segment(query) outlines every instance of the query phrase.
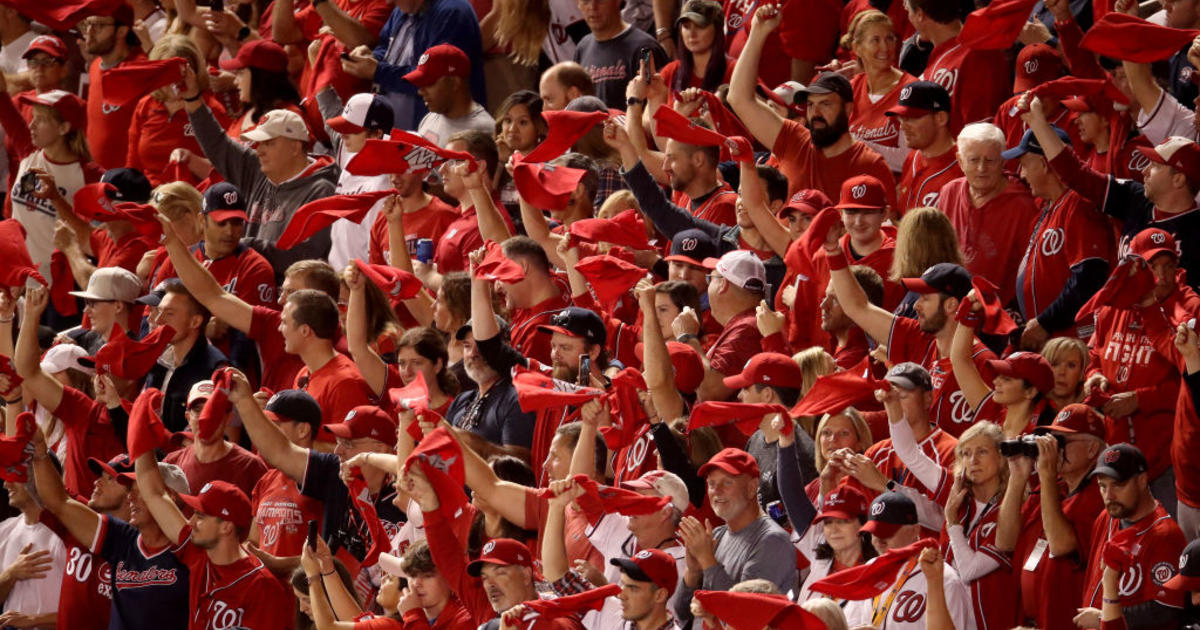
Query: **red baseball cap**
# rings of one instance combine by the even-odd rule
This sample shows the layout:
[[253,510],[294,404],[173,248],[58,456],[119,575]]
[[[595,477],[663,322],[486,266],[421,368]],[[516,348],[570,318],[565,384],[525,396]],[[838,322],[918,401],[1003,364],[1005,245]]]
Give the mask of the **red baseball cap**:
[[732,475],[747,475],[756,477],[760,476],[759,466],[755,458],[745,451],[737,448],[725,448],[713,456],[699,469],[698,474],[702,478],[707,476],[712,470],[720,469]]
[[[702,356],[693,347],[688,344],[675,341],[667,341],[666,345],[675,374],[674,383],[677,389],[686,394],[691,394],[695,392],[703,380],[705,373]],[[644,361],[644,345],[639,341],[635,346],[635,354],[639,361]]]
[[780,353],[765,352],[754,355],[746,364],[741,372],[723,379],[725,387],[733,389],[741,389],[754,384],[796,389],[801,389],[803,384],[803,372],[798,363],[788,356]]
[[367,405],[362,405],[356,407],[347,413],[344,422],[326,425],[324,429],[335,436],[344,439],[354,439],[369,438],[374,439],[394,447],[396,443],[396,433],[398,422],[377,406]]
[[245,68],[257,68],[272,72],[286,72],[288,64],[288,57],[286,51],[276,42],[264,39],[258,39],[243,44],[234,59],[219,62],[220,67],[225,70],[235,71]]
[[27,58],[37,52],[42,52],[58,60],[65,60],[68,55],[68,50],[64,42],[59,38],[53,35],[38,35],[29,45],[26,50],[22,55],[23,59]]
[[644,549],[635,554],[632,558],[611,558],[610,564],[617,566],[627,575],[634,580],[652,583],[668,591],[668,597],[673,594],[678,582],[678,571],[675,559],[667,553],[659,549]]
[[1016,60],[1016,73],[1013,86],[1013,93],[1018,94],[1029,90],[1040,84],[1056,79],[1063,75],[1064,67],[1062,59],[1054,48],[1046,44],[1034,44],[1023,47]]
[[814,189],[802,189],[791,196],[777,214],[779,218],[785,217],[793,211],[797,211],[807,216],[813,217],[823,209],[833,205],[832,201],[821,191]]
[[521,566],[532,569],[533,565],[532,555],[525,544],[509,538],[497,538],[489,541],[483,546],[480,557],[467,565],[467,573],[473,577],[480,577],[483,565],[490,564],[502,566]]
[[836,207],[842,209],[883,210],[887,205],[887,195],[885,187],[876,177],[869,175],[859,175],[846,179],[842,185],[839,201]]
[[107,474],[115,480],[119,479],[120,473],[129,473],[134,470],[134,466],[126,454],[123,453],[106,462],[94,457],[89,458],[86,462],[90,471],[97,476],[103,474]]
[[1071,434],[1086,434],[1094,436],[1102,440],[1106,439],[1106,429],[1105,416],[1087,404],[1079,403],[1074,403],[1065,406],[1059,411],[1052,424],[1044,428],[1048,431]]
[[428,49],[421,56],[415,69],[402,77],[418,88],[430,86],[439,79],[446,76],[469,77],[471,70],[470,61],[466,54],[459,48],[450,44],[439,44]]
[[83,129],[86,116],[86,108],[84,103],[78,96],[63,90],[56,89],[37,94],[27,92],[20,95],[18,99],[21,103],[46,106],[54,109],[65,122],[69,123],[72,129],[79,130]]
[[842,485],[827,494],[820,511],[813,520],[814,524],[826,519],[856,520],[868,514],[870,499],[860,491],[850,486]]
[[205,484],[197,495],[180,494],[179,499],[194,510],[203,514],[216,517],[230,522],[239,528],[248,530],[252,520],[252,511],[250,501],[242,490],[230,483],[224,481],[216,480]]
[[1029,352],[1016,352],[1003,359],[995,359],[987,361],[988,366],[992,368],[995,374],[1022,379],[1028,382],[1044,395],[1054,388],[1054,377],[1052,368],[1047,360],[1040,354]]
[[1186,138],[1178,136],[1172,136],[1152,148],[1143,148],[1139,149],[1146,158],[1154,162],[1171,166],[1184,174],[1189,181],[1200,181],[1200,145]]
[[1130,244],[1130,251],[1140,256],[1148,262],[1160,254],[1168,253],[1178,258],[1178,252],[1176,240],[1171,234],[1159,228],[1147,228],[1135,235]]

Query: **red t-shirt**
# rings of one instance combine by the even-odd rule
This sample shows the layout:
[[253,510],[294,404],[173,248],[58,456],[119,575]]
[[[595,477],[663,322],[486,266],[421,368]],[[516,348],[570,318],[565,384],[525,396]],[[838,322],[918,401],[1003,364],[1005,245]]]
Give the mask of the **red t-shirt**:
[[319,500],[302,495],[295,481],[273,468],[267,470],[254,487],[250,496],[259,535],[259,547],[277,557],[288,557],[300,554],[307,538],[307,523],[311,520],[316,520],[320,526],[323,516],[323,505]]
[[938,156],[927,157],[919,151],[911,151],[906,159],[902,169],[898,187],[899,213],[903,214],[912,209],[923,207],[937,207],[940,193],[943,186],[964,175],[957,160],[956,150],[952,149]]
[[164,462],[177,465],[184,471],[191,487],[197,490],[212,481],[219,480],[231,483],[250,496],[255,486],[268,469],[266,465],[260,457],[235,444],[225,456],[213,462],[201,462],[196,458],[194,448],[190,446],[170,453],[165,457]]
[[1108,393],[1137,392],[1138,409],[1130,416],[1108,419],[1106,441],[1110,444],[1128,442],[1140,448],[1146,458],[1151,478],[1158,477],[1170,464],[1169,456],[1176,402],[1181,379],[1178,367],[1174,360],[1174,331],[1160,305],[1154,304],[1145,308],[1121,309],[1103,307],[1095,313],[1096,328],[1089,343],[1090,355],[1089,376],[1101,372],[1109,381]]
[[[410,256],[416,258],[416,244],[419,239],[432,239],[436,244],[459,217],[458,212],[439,198],[431,196],[430,204],[413,212],[405,213],[403,217],[407,248]],[[369,257],[372,264],[389,264],[390,248],[387,219],[381,212],[376,218],[370,229]]]
[[802,124],[788,119],[783,125],[772,148],[773,158],[777,162],[782,173],[789,179],[789,196],[802,189],[818,189],[834,200],[839,199],[843,181],[856,175],[868,174],[877,177],[889,192],[888,203],[896,208],[895,180],[885,160],[868,146],[860,142],[854,142],[849,149],[834,157],[826,157],[823,152],[812,144],[810,131]]
[[998,287],[1002,304],[1007,304],[1015,297],[1017,273],[1023,252],[1028,244],[1039,213],[1036,202],[1024,185],[1016,180],[1009,180],[1004,190],[981,207],[975,207],[971,201],[967,179],[963,176],[943,186],[937,206],[948,216],[955,229],[968,272],[984,277]]
[[111,567],[107,560],[91,553],[88,547],[74,538],[58,519],[48,510],[42,510],[38,520],[52,530],[62,541],[66,549],[66,562],[61,587],[56,627],[78,630],[107,630],[112,606]]
[[[984,575],[969,581],[963,580],[971,594],[972,610],[976,620],[975,627],[979,629],[1007,629],[1015,626],[1018,616],[1018,585],[1012,567],[1010,554],[997,550],[995,539],[1000,502],[986,503],[981,515],[975,515],[976,504],[968,494],[966,512],[961,521],[968,544],[971,550],[984,554],[999,563],[999,567]],[[947,563],[954,564],[954,555],[945,525],[940,536]]]
[[[171,114],[163,103],[148,94],[138,102],[133,113],[128,142],[128,166],[142,171],[153,186],[171,181],[168,171],[168,159],[175,148],[186,149],[197,155],[204,155],[197,141],[186,111],[181,109]],[[204,101],[222,127],[229,125],[229,119],[221,102],[209,90],[202,95]]]
[[[674,90],[673,83],[680,67],[680,61],[673,60],[662,67],[659,73],[669,90]],[[694,68],[692,73],[687,82],[680,90],[691,88],[703,88],[704,68]],[[725,55],[726,65],[722,80],[723,84],[728,84],[737,59]],[[668,96],[668,105],[672,105],[674,101],[673,94]],[[700,72],[702,76],[696,76],[696,71]]]
[[[933,387],[930,414],[935,424],[956,438],[975,421],[966,397],[960,390],[953,372],[950,357],[940,357],[934,335],[923,332],[916,320],[895,316],[887,342],[888,361],[892,364],[910,361],[920,364],[930,372]],[[998,357],[975,339],[971,358],[984,375],[991,373],[986,368],[986,361]]]
[[281,311],[256,305],[253,309],[252,322],[248,337],[257,343],[262,364],[262,386],[274,392],[292,388],[300,371],[304,366],[302,360],[296,355],[289,354],[284,351],[284,340],[278,329],[281,319]]
[[189,630],[207,630],[240,626],[261,630],[285,630],[291,626],[291,614],[280,614],[293,608],[292,595],[255,555],[248,555],[228,565],[214,565],[206,552],[191,541],[191,528],[187,527],[181,534],[183,542],[172,551],[189,569],[189,596],[191,611]]
[[[103,80],[109,69],[101,68],[102,60],[96,56],[89,67],[89,83],[86,107],[86,139],[94,161],[106,170],[127,166],[128,135],[136,107],[136,103],[129,103],[119,107],[103,103]],[[146,60],[146,56],[140,48],[132,48],[125,59],[113,68],[119,67],[123,63]]]
[[115,241],[105,229],[94,229],[90,235],[90,244],[97,259],[97,268],[106,267],[120,267],[135,273],[138,264],[146,252],[156,248],[156,243],[151,239],[136,232],[132,232]]
[[[219,259],[212,259],[206,254],[203,241],[188,248],[194,258],[202,264],[221,285],[223,289],[250,305],[276,308],[276,285],[274,272],[269,262],[257,251],[239,244],[232,253]],[[153,287],[164,279],[176,277],[177,273],[169,259],[155,270]]]
[[422,609],[418,608],[409,611],[403,615],[403,620],[399,621],[389,618],[373,618],[356,621],[354,625],[354,630],[475,630],[478,625],[474,621],[470,613],[453,594],[443,609],[431,626]]
[[757,327],[755,311],[751,309],[735,316],[727,322],[711,348],[707,352],[710,368],[727,376],[740,373],[747,361],[762,350],[762,336]]
[[850,131],[856,140],[874,142],[886,147],[898,147],[900,138],[899,121],[896,116],[887,116],[886,112],[897,104],[901,92],[904,86],[917,79],[905,72],[895,86],[876,101],[872,102],[865,72],[855,76],[851,81],[853,92],[854,109],[850,122]]
[[[577,560],[584,560],[604,571],[604,556],[592,546],[586,534],[590,524],[583,512],[568,505],[564,513],[564,542],[569,566]],[[538,534],[534,556],[540,564],[541,546],[541,535],[544,530],[549,508],[549,500],[539,497],[536,489],[530,488],[525,491],[525,506],[526,526],[531,530],[536,529]]]
[[51,411],[63,424],[67,440],[67,452],[63,467],[63,476],[66,489],[72,496],[90,496],[96,477],[87,465],[87,460],[92,457],[106,462],[126,449],[117,439],[106,406],[80,391],[68,386],[63,388],[62,397],[58,407]]
[[1058,201],[1045,203],[1018,271],[1020,283],[1020,304],[1027,320],[1035,318],[1051,305],[1062,292],[1071,274],[1071,268],[1088,259],[1101,259],[1111,264],[1115,256],[1115,241],[1112,230],[1106,219],[1091,202],[1084,199],[1073,191],[1068,190]]
[[1006,51],[974,50],[961,45],[955,37],[934,47],[920,79],[933,81],[943,86],[952,98],[952,130],[956,132],[967,123],[982,121],[991,121],[1000,105],[1012,94],[1012,69]]
[[[484,240],[479,230],[478,219],[474,207],[463,211],[460,206],[458,218],[446,227],[443,236],[435,245],[434,261],[440,273],[444,274],[453,271],[465,271],[467,267],[467,259],[468,253],[484,246]],[[512,221],[503,205],[498,200],[495,205],[501,217],[505,222],[511,233],[516,233]]]
[[296,379],[295,388],[306,390],[321,406],[323,424],[341,423],[349,411],[358,406],[374,404],[374,395],[352,359],[341,354],[336,354],[333,358],[310,375],[307,367],[302,368]]
[[[1152,601],[1177,609],[1183,608],[1184,592],[1165,589],[1164,583],[1177,574],[1179,556],[1187,542],[1180,528],[1161,506],[1156,503],[1154,511],[1131,525],[1135,530],[1134,537],[1138,544],[1137,564],[1124,572],[1120,578],[1121,588],[1119,594],[1120,604],[1126,607]],[[1101,580],[1104,568],[1103,551],[1106,543],[1122,529],[1118,520],[1114,519],[1105,511],[1101,511],[1093,525],[1081,606],[1100,608],[1102,596]]]
[[672,195],[672,203],[688,210],[697,218],[716,224],[730,226],[736,225],[736,205],[738,196],[727,183],[722,182],[718,188],[693,207],[691,199],[681,191],[675,191]]
[[572,304],[569,292],[565,290],[558,295],[528,308],[513,309],[510,314],[511,326],[511,345],[527,358],[535,359],[544,365],[551,365],[551,337],[549,333],[539,331],[537,327],[549,325],[554,315]]

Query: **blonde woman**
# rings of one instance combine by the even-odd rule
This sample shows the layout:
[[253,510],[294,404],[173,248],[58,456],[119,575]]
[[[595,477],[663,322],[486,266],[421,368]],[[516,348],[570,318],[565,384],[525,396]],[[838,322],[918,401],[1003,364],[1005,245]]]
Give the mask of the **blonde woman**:
[[1041,353],[1050,364],[1054,375],[1054,387],[1047,396],[1054,408],[1060,410],[1070,404],[1082,402],[1084,398],[1083,390],[1084,378],[1089,366],[1090,358],[1086,343],[1081,339],[1069,337],[1056,337],[1048,341],[1043,347]]
[[537,85],[539,62],[542,56],[543,46],[549,46],[556,39],[550,32],[552,13],[549,0],[496,0],[491,10],[480,22],[485,57],[483,62],[487,80],[488,102],[499,103],[512,93],[527,87]]
[[169,33],[161,38],[150,52],[150,59],[155,60],[178,57],[185,59],[195,73],[198,94],[182,94],[172,86],[162,88],[142,98],[135,109],[129,135],[128,165],[143,172],[153,186],[191,176],[169,160],[174,149],[184,149],[194,154],[203,154],[195,136],[189,133],[190,125],[184,106],[184,98],[201,98],[224,127],[229,121],[222,105],[209,88],[209,75],[199,48],[188,36]]
[[868,143],[885,158],[893,171],[900,172],[908,152],[899,129],[897,117],[885,115],[887,111],[896,105],[903,87],[916,79],[897,67],[899,41],[890,18],[882,12],[873,9],[858,13],[851,22],[849,30],[842,38],[842,46],[853,51],[860,72],[851,79],[854,103],[850,118],[850,132],[857,139]]

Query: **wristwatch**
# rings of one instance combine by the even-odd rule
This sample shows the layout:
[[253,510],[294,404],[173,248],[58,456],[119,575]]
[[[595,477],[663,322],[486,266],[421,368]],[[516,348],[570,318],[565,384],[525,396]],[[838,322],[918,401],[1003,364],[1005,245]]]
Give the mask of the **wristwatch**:
[[635,97],[627,97],[627,107],[631,107],[639,105],[644,107],[647,103],[647,99],[643,98],[640,99]]

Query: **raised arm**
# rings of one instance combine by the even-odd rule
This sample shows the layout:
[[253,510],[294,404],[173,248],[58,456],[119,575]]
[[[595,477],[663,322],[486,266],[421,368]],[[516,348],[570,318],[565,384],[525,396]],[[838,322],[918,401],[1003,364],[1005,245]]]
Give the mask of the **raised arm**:
[[[281,45],[306,43],[304,36],[295,17],[294,0],[276,0],[271,18],[272,30],[272,39]],[[355,47],[349,45],[349,50]]]
[[565,544],[565,509],[568,503],[582,494],[582,488],[573,482],[572,478],[552,482],[550,487],[554,495],[549,501],[546,521],[541,534],[542,546],[541,550],[542,571],[546,581],[554,583],[565,575],[570,567]]
[[839,244],[837,230],[831,229],[825,240],[824,247],[830,270],[830,282],[833,286],[838,300],[846,315],[868,335],[879,343],[885,343],[889,339],[895,315],[869,302],[865,292],[849,270],[850,260]]
[[279,470],[299,484],[303,483],[309,457],[309,451],[291,442],[273,421],[267,418],[252,395],[249,383],[244,374],[233,368],[229,398],[234,405],[253,444],[267,464]]
[[552,265],[560,269],[570,269],[570,265],[563,259],[558,250],[561,242],[567,240],[565,236],[554,234],[550,229],[547,221],[541,209],[533,207],[523,197],[519,197],[520,215],[527,235],[541,245]]
[[205,306],[214,316],[246,334],[250,334],[253,318],[253,307],[231,293],[225,291],[215,277],[196,260],[185,244],[178,236],[169,220],[164,215],[159,215],[159,219],[163,226],[163,242],[170,260],[183,284],[195,299]]
[[44,508],[50,511],[76,540],[85,545],[90,545],[95,538],[100,524],[101,516],[84,504],[69,498],[62,477],[55,467],[48,454],[44,436],[40,430],[35,432],[32,441],[34,448],[32,469],[39,497]]
[[336,570],[328,547],[324,540],[318,537],[317,542],[318,548],[314,549],[305,544],[302,549],[301,561],[309,586],[309,593],[314,624],[318,630],[353,630],[356,622],[354,620],[362,611],[354,597],[347,589]]
[[[1011,553],[1015,548],[1022,526],[1021,512],[1025,501],[1025,490],[1032,470],[1031,461],[1026,457],[1007,458],[1009,473],[1006,489],[999,508],[995,538],[995,545],[998,550],[1005,553]],[[1050,488],[1042,486],[1043,492]]]
[[740,177],[740,190],[743,206],[755,227],[774,253],[782,259],[792,241],[790,233],[770,211],[765,188],[754,163],[750,161],[743,161],[739,163]]
[[177,544],[181,542],[181,535],[187,526],[188,521],[175,503],[163,481],[153,451],[148,451],[137,458],[135,465],[136,481],[138,490],[148,509],[165,536],[173,543]]
[[1062,557],[1078,550],[1078,539],[1070,521],[1063,512],[1061,498],[1057,490],[1058,485],[1060,453],[1056,442],[1052,436],[1037,436],[1039,454],[1036,464],[1041,487],[1040,498],[1043,526],[1051,557]]
[[486,240],[491,240],[500,243],[511,237],[512,233],[503,219],[495,203],[491,190],[486,187],[481,164],[474,172],[470,171],[469,163],[461,163],[454,167],[461,178],[471,198],[477,216],[480,234]]
[[388,366],[375,350],[370,347],[370,341],[367,337],[368,323],[365,284],[366,280],[357,265],[351,264],[344,272],[344,279],[351,292],[347,306],[345,330],[348,345],[353,360],[375,396],[383,396],[387,378]]
[[[975,328],[967,323],[959,322],[953,335],[950,354],[953,372],[971,410],[976,410],[992,391],[980,374],[972,358],[975,334]],[[966,298],[973,312],[979,312],[983,309],[973,289]]]
[[675,386],[675,370],[670,358],[665,339],[655,312],[654,289],[649,281],[640,281],[636,291],[643,317],[643,377],[646,382],[657,416],[656,420],[660,422],[664,419],[670,420],[684,415],[684,401],[679,391]]
[[515,483],[499,479],[484,459],[469,448],[462,448],[465,473],[465,480],[468,487],[495,508],[503,518],[520,527],[528,529],[530,524],[536,529],[537,523],[527,523],[525,505],[528,488]]
[[49,292],[44,288],[37,288],[26,291],[23,317],[16,343],[14,361],[17,372],[24,380],[23,385],[24,391],[50,412],[55,413],[62,401],[64,385],[41,369],[40,364],[40,349],[37,338],[37,325],[49,302]]
[[[1162,89],[1155,80],[1152,73],[1150,64],[1125,61],[1123,63],[1130,90],[1136,102],[1143,111],[1149,113],[1154,111],[1163,93]],[[1196,48],[1197,44],[1193,42],[1192,49]]]
[[762,53],[767,37],[781,23],[781,14],[778,5],[762,4],[755,13],[749,37],[734,67],[727,97],[730,106],[753,136],[766,147],[773,147],[785,121],[764,103],[758,101],[755,90]]

